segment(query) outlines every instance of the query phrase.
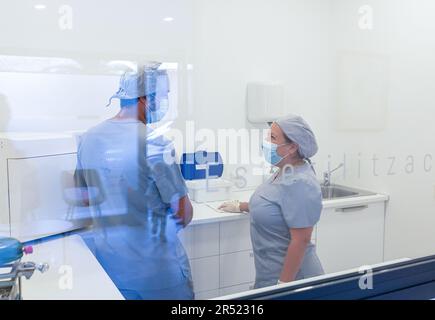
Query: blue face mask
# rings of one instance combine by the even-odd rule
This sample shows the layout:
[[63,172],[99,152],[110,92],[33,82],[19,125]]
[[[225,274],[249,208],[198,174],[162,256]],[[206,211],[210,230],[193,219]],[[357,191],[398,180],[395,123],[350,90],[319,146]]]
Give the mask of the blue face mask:
[[277,152],[277,148],[284,145],[288,145],[285,143],[280,145],[274,144],[266,140],[264,140],[262,146],[263,154],[267,162],[268,162],[273,165],[276,165],[284,159],[286,157],[281,157]]
[[151,95],[147,96],[147,122],[149,124],[158,122],[162,120],[168,111],[169,107],[169,102],[167,98],[168,97],[164,97],[158,98],[154,95]]
[[[155,96],[147,96],[147,103],[146,114],[147,124],[155,123],[161,121],[164,117],[168,111],[169,107],[169,102],[167,98],[161,98],[157,100]],[[121,108],[124,108],[138,105],[139,99],[135,99],[124,99],[120,100],[120,104]]]

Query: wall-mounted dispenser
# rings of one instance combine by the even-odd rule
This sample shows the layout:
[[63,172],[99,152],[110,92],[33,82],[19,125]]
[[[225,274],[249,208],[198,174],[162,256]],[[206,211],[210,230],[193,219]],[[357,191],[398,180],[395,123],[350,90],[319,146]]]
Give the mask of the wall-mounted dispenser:
[[282,84],[273,82],[250,82],[247,87],[247,109],[248,121],[252,123],[260,123],[273,122],[278,118],[285,115],[285,98],[284,87]]

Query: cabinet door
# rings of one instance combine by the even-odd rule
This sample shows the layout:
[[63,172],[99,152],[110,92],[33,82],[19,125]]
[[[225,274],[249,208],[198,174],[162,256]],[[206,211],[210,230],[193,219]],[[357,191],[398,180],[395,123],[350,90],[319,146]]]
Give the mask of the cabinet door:
[[220,223],[220,253],[223,254],[236,252],[241,251],[251,250],[252,248],[251,240],[250,235],[250,222],[248,218],[247,218],[223,222]]
[[189,259],[194,259],[206,257],[219,255],[219,223],[211,223],[208,224],[189,226],[184,230],[180,231],[178,235],[188,255]]
[[226,254],[220,256],[220,287],[228,287],[237,285],[245,283],[252,283],[255,279],[255,274],[254,257],[252,251],[243,251],[239,252]]
[[[242,251],[252,250],[252,245],[250,233],[250,222],[249,218],[245,218],[237,220],[222,222],[220,224],[220,254],[232,253]],[[311,241],[315,244],[316,243],[317,231],[315,227],[313,230]]]
[[321,218],[317,226],[317,252],[326,273],[341,271],[382,262],[383,260],[384,224],[384,214],[385,202],[380,202],[367,205],[357,206],[351,206],[335,209],[331,208],[323,210]]
[[219,256],[213,256],[215,257],[210,257],[190,260],[191,269],[193,281],[194,289],[195,292],[201,292],[215,290],[219,289]]

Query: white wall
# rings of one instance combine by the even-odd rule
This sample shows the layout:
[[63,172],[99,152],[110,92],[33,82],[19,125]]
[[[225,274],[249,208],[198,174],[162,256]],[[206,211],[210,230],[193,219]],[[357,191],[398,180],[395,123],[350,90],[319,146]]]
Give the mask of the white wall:
[[[13,132],[42,132],[83,131],[115,115],[119,110],[119,99],[113,99],[108,107],[109,99],[119,88],[119,75],[71,74],[8,72],[0,72],[0,105],[3,117],[3,122],[0,126],[0,131]],[[174,117],[178,102],[178,74],[176,69],[168,70],[171,84],[170,101],[170,107],[167,117]]]
[[[193,8],[191,0],[164,0],[88,1],[81,0],[69,1],[45,0],[40,2],[30,1],[1,1],[0,9],[0,131],[51,131],[88,128],[99,121],[112,115],[115,109],[105,109],[108,98],[117,90],[118,77],[108,76],[108,70],[104,69],[104,64],[110,61],[125,60],[143,61],[156,60],[180,64],[180,78],[184,77],[183,69],[187,63],[192,41],[192,16]],[[42,58],[38,63],[11,62],[13,56],[22,56]],[[47,5],[44,10],[36,10],[33,5],[40,3]],[[32,68],[28,71],[27,65],[35,66],[39,63],[50,68]],[[180,90],[179,100],[181,104],[185,103],[184,90]],[[68,66],[58,67],[60,59],[68,62]],[[163,20],[167,17],[172,17],[173,21],[167,22]],[[68,5],[68,11],[62,11],[63,5]],[[70,29],[64,29],[70,20]]]
[[[335,163],[340,162],[343,153],[347,155],[346,184],[357,185],[389,194],[391,198],[387,214],[385,253],[387,260],[404,256],[413,257],[433,254],[435,250],[434,216],[435,202],[434,168],[435,151],[433,141],[435,130],[433,125],[435,93],[435,37],[434,2],[429,0],[372,0],[368,1],[350,0],[333,0],[333,19],[336,50],[334,54],[335,66],[334,73],[339,74],[339,63],[345,57],[369,69],[375,64],[378,68],[369,72],[362,72],[350,67],[343,79],[351,79],[352,85],[344,85],[336,78],[335,102],[330,111],[336,128],[330,134],[330,142],[327,147]],[[373,30],[360,30],[358,9],[367,4],[373,9]],[[378,86],[385,87],[385,98],[376,96]],[[343,95],[354,99],[346,98],[344,105],[340,99]],[[346,109],[353,111],[353,116],[346,113]]]
[[[175,125],[183,129],[185,120],[194,120],[196,129],[253,128],[246,121],[245,103],[246,85],[248,81],[280,81],[285,87],[288,111],[302,114],[312,125],[318,136],[321,151],[315,158],[319,172],[342,161],[346,153],[346,176],[335,175],[336,182],[363,187],[391,195],[386,228],[386,258],[427,255],[434,253],[435,234],[432,230],[435,220],[434,210],[435,190],[433,175],[435,168],[426,173],[424,165],[425,154],[435,155],[431,141],[435,133],[432,125],[435,75],[434,2],[430,0],[267,0],[166,0],[90,1],[78,0],[71,3],[74,18],[72,30],[61,30],[58,25],[60,1],[47,1],[46,11],[35,11],[31,1],[3,1],[0,5],[0,53],[4,55],[28,55],[64,57],[84,61],[84,73],[94,70],[86,61],[139,57],[180,63],[179,109],[181,114]],[[12,111],[5,109],[6,99],[0,96],[0,127],[10,115],[15,127],[24,124],[17,116],[37,115],[24,90],[23,95],[14,99]],[[58,107],[57,101],[38,109],[46,112],[38,115],[68,116],[82,109],[72,109],[71,103],[81,101],[77,95],[71,101]],[[358,26],[359,19],[358,10],[362,5],[371,5],[374,10],[374,30],[362,31]],[[98,98],[80,89],[82,95],[94,103],[105,103],[110,90],[103,87]],[[52,75],[46,75],[41,90],[48,93]],[[415,160],[415,168],[408,174],[407,158],[411,154]],[[63,80],[61,76],[53,87],[72,82],[74,77]],[[393,175],[388,174],[391,161],[388,157],[394,157]],[[173,22],[162,21],[167,16],[175,17]],[[19,83],[30,83],[33,74]],[[0,93],[8,87],[0,82]],[[112,86],[113,78],[103,83]],[[89,126],[84,119],[79,125]],[[79,85],[88,87],[87,81]],[[91,83],[93,76],[86,76]]]
[[[220,1],[208,0],[199,0],[195,2],[193,54],[194,73],[193,78],[194,99],[192,103],[194,112],[191,118],[196,120],[195,125],[198,129],[207,128],[216,130],[220,129],[265,128],[265,126],[250,125],[247,121],[245,100],[247,83],[251,81],[270,81],[283,83],[285,89],[287,113],[300,113],[315,127],[322,145],[327,140],[319,133],[329,126],[322,116],[327,113],[331,98],[331,79],[330,2],[323,0],[274,0],[270,1],[254,0],[224,0]],[[254,155],[260,152],[258,147],[239,142],[240,153]],[[199,144],[210,149],[219,147],[216,141],[212,139],[211,143]],[[227,166],[227,173],[231,175],[238,166]],[[253,173],[248,166],[248,177]],[[226,151],[219,148],[222,153]],[[254,179],[252,183],[258,182]]]
[[[3,1],[0,5],[0,26],[1,48],[20,53],[39,52],[64,53],[100,57],[105,55],[138,53],[146,57],[184,57],[186,53],[186,46],[190,40],[192,13],[192,0],[127,0],[123,1],[111,0],[96,0],[92,1],[80,0],[66,1],[54,0],[34,1],[27,0],[23,1]],[[64,29],[68,24],[69,11],[60,11],[63,5],[67,5],[71,8],[72,20],[71,29]],[[33,8],[36,3],[46,4],[46,9],[38,11]],[[174,21],[167,23],[162,20],[166,17],[173,17]]]
[[[24,130],[56,130],[67,123],[80,129],[88,127],[113,113],[103,107],[115,87],[114,78],[100,75],[100,64],[107,60],[135,58],[154,59],[179,63],[179,116],[174,126],[185,130],[184,120],[195,120],[196,133],[202,129],[253,128],[246,121],[245,99],[247,82],[252,81],[277,81],[285,84],[288,112],[301,113],[321,131],[323,126],[328,124],[316,115],[327,108],[330,98],[331,57],[329,23],[329,1],[319,0],[230,1],[194,0],[140,2],[129,0],[120,8],[118,1],[108,1],[89,4],[80,0],[71,4],[73,15],[72,30],[61,30],[57,25],[62,16],[57,11],[61,3],[54,1],[48,2],[46,10],[38,11],[33,8],[31,3],[10,4],[2,13],[5,23],[16,29],[13,33],[1,32],[2,54],[9,55],[52,56],[77,62],[82,69],[73,68],[72,72],[79,75],[38,75],[26,73],[22,82],[19,75],[13,75],[0,74],[0,92],[7,97],[10,111],[9,131]],[[207,147],[201,144],[201,136],[198,142],[189,144],[193,139],[189,137],[178,143],[179,151]],[[17,81],[34,97],[35,108],[26,103],[26,95],[20,95],[22,89]],[[246,153],[248,145],[240,144],[240,153]],[[175,20],[169,23],[161,20],[169,15]],[[90,15],[99,8],[103,9],[100,15]],[[253,153],[259,154],[258,146],[251,148]],[[24,24],[17,23],[18,18],[28,21]],[[71,98],[63,101],[61,92]],[[209,150],[217,149],[216,145],[208,145]],[[7,105],[3,102],[3,115]],[[144,13],[147,8],[152,14]],[[62,105],[56,102],[62,99]]]
[[[19,73],[3,72],[0,75],[0,93],[3,97],[2,114],[4,121],[3,127],[0,131],[17,132],[52,132],[84,130],[108,117],[112,116],[117,111],[116,100],[110,108],[105,107],[110,96],[116,92],[119,80],[117,76],[77,75],[57,74]],[[10,114],[5,115],[6,111]]]
[[[311,118],[317,118],[315,110],[324,108],[329,98],[330,54],[329,1],[321,0],[274,0],[270,1],[254,0],[224,1],[198,0],[196,4],[195,19],[194,57],[195,65],[195,115],[199,116],[201,126],[212,128],[224,127],[233,128],[245,127],[245,104],[246,86],[249,81],[275,81],[282,82],[286,88],[288,112],[300,112]],[[225,118],[226,122],[215,122],[216,117]]]

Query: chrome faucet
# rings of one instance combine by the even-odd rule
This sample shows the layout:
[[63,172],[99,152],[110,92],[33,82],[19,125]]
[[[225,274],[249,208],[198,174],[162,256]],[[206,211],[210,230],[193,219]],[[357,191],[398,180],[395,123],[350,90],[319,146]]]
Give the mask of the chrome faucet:
[[323,184],[325,186],[330,186],[331,184],[331,174],[339,169],[344,166],[344,163],[342,163],[335,168],[331,170],[330,170],[328,166],[328,171],[324,173],[324,177]]

